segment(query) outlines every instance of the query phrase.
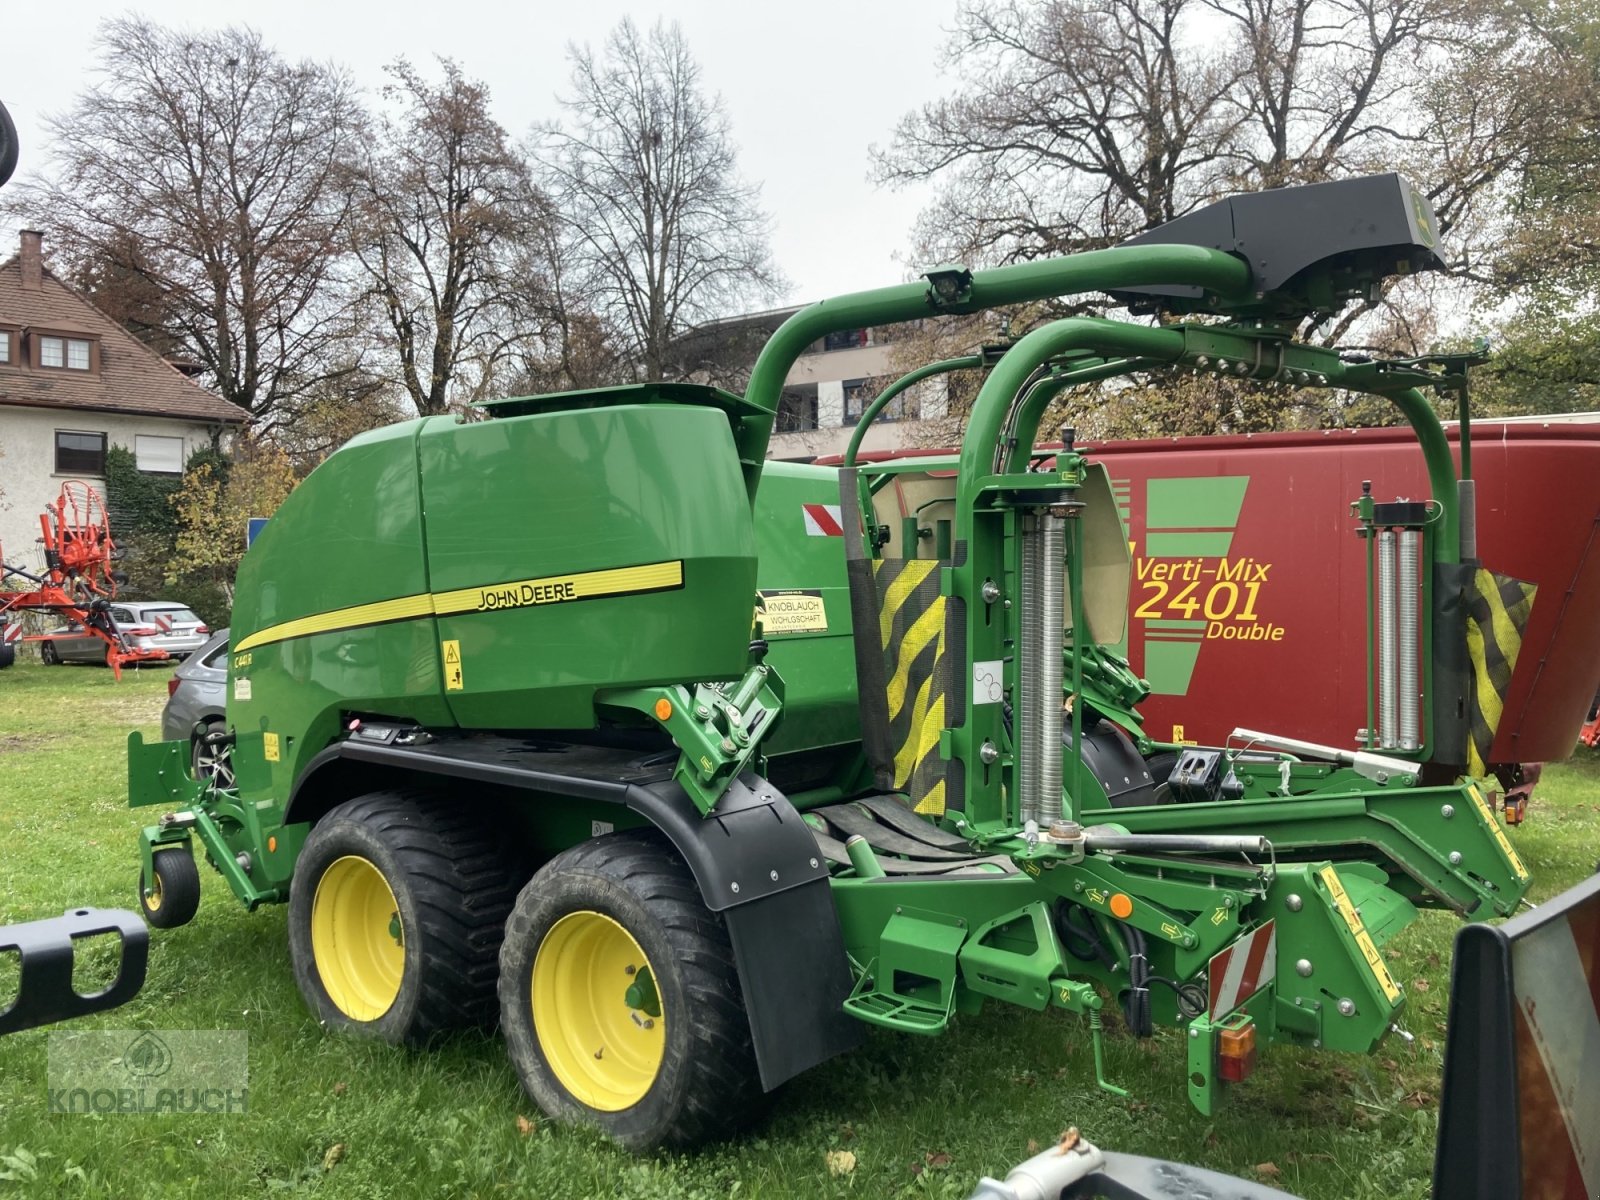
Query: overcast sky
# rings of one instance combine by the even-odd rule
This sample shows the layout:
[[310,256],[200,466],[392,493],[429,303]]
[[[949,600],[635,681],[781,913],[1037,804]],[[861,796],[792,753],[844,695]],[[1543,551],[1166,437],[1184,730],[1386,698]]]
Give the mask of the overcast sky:
[[937,60],[955,11],[955,0],[745,0],[682,0],[669,4],[591,0],[511,3],[506,0],[289,0],[148,0],[143,5],[78,0],[60,10],[50,3],[6,4],[0,97],[12,111],[23,144],[19,180],[44,161],[42,115],[64,111],[90,79],[96,25],[106,17],[138,12],[167,25],[205,28],[236,23],[253,25],[286,56],[342,61],[365,88],[377,89],[383,64],[402,54],[423,65],[436,53],[456,58],[468,74],[489,83],[495,118],[519,138],[536,121],[557,117],[556,93],[566,90],[568,42],[599,44],[624,14],[646,27],[661,17],[678,20],[702,68],[706,87],[724,98],[746,178],[761,184],[764,207],[772,217],[774,257],[792,285],[785,301],[799,302],[899,281],[905,274],[911,224],[929,194],[923,189],[892,192],[869,184],[869,145],[886,143],[900,115],[938,95],[947,82]]

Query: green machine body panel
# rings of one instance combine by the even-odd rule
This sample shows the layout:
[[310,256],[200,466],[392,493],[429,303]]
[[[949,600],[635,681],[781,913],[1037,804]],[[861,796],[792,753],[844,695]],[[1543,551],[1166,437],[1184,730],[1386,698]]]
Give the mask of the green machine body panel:
[[269,732],[265,795],[245,797],[251,801],[286,797],[304,766],[337,732],[341,710],[400,713],[424,723],[449,723],[431,619],[388,619],[382,606],[429,593],[415,443],[427,420],[406,422],[358,436],[315,471],[292,494],[258,536],[239,567],[231,628],[228,724],[238,731]]
[[428,578],[436,602],[438,643],[458,642],[462,685],[444,693],[455,723],[468,728],[565,729],[593,727],[597,689],[737,678],[744,674],[756,572],[756,548],[745,490],[727,419],[714,409],[662,404],[594,408],[575,412],[543,412],[463,425],[433,423],[419,437],[417,456],[425,513]]
[[777,755],[859,742],[860,730],[849,591],[841,536],[833,535],[813,520],[808,528],[806,506],[837,512],[839,501],[838,471],[832,468],[773,462],[765,466],[755,508],[755,526],[760,559],[757,581],[765,609],[764,630],[771,647],[768,659],[786,683],[784,724],[767,743],[768,754]]

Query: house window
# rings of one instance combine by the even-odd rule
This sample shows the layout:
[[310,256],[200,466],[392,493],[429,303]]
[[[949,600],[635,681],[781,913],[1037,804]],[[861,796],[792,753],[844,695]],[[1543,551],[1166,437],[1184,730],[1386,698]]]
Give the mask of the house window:
[[136,464],[139,472],[175,475],[182,473],[184,444],[182,438],[175,437],[137,435],[135,439]]
[[867,329],[853,329],[828,333],[824,338],[824,351],[831,351],[863,347],[869,344]]
[[[851,425],[857,424],[867,408],[878,395],[871,379],[843,380],[844,408],[844,424]],[[875,420],[879,422],[891,422],[904,419],[916,419],[921,405],[909,390],[895,397],[879,413]]]
[[55,436],[55,473],[62,475],[85,475],[99,477],[104,475],[106,448],[106,434],[57,430]]
[[0,330],[0,364],[9,364],[11,361],[11,335],[10,331],[4,330]]
[[856,424],[873,398],[866,379],[844,380],[842,384],[844,404],[844,422],[847,426]]
[[42,335],[39,339],[39,363],[41,367],[82,371],[89,371],[91,366],[91,342],[87,339]]
[[818,399],[815,384],[807,388],[785,388],[782,393],[775,427],[777,432],[782,433],[811,431],[818,428]]

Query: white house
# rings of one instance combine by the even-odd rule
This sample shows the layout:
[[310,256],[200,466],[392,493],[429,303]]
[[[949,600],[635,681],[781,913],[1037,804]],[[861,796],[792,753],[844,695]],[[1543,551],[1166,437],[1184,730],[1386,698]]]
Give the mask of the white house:
[[39,514],[59,494],[63,480],[77,478],[101,486],[107,448],[120,445],[135,453],[140,470],[176,476],[191,453],[244,421],[242,410],[201,388],[56,277],[41,262],[41,234],[23,230],[19,253],[0,265],[0,550],[6,563],[33,569],[41,565]]
[[[844,452],[862,414],[885,381],[896,376],[891,349],[892,329],[862,328],[831,333],[807,347],[787,375],[767,457],[779,459],[807,459]],[[745,379],[767,337],[802,307],[795,306],[705,322],[687,332],[674,347],[677,368],[688,378],[722,383],[730,378]],[[948,397],[947,378],[938,376],[921,382],[891,403],[865,435],[862,448],[869,451],[895,450],[926,443],[925,422],[944,420]]]

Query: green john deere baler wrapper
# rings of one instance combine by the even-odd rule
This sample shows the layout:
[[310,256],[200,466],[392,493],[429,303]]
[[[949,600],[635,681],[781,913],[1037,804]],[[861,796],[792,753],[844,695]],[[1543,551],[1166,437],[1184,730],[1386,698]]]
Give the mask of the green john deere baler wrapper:
[[[194,841],[249,906],[288,899],[291,953],[306,1002],[325,1023],[416,1045],[453,1026],[498,1020],[525,1088],[551,1114],[595,1123],[629,1147],[695,1143],[752,1119],[760,1093],[856,1044],[866,1024],[931,1035],[990,999],[1084,1014],[1097,1049],[1108,1009],[1141,1037],[1160,1025],[1185,1027],[1189,1096],[1206,1112],[1278,1042],[1369,1052],[1402,1017],[1405,997],[1381,950],[1424,907],[1480,919],[1514,912],[1528,876],[1466,769],[1466,709],[1415,696],[1416,734],[1399,750],[1341,749],[1240,729],[1227,747],[1172,746],[1149,738],[1137,713],[1148,688],[1124,659],[1127,541],[1105,471],[1076,450],[1033,452],[1043,412],[1065,387],[1129,374],[1203,370],[1262,385],[1344,388],[1390,397],[1415,430],[1435,494],[1415,509],[1368,508],[1363,529],[1408,525],[1426,579],[1407,660],[1464,692],[1467,651],[1458,478],[1423,387],[1465,388],[1459,362],[1376,362],[1293,340],[1298,321],[1435,261],[1428,205],[1397,176],[1382,176],[1226,200],[1114,249],[977,273],[946,267],[919,281],[805,308],[775,333],[742,396],[688,384],[651,384],[489,403],[482,422],[433,417],[358,437],[300,485],[244,559],[233,626],[227,735],[205,737],[229,752],[232,783],[188,777],[189,745],[130,741],[130,802],[166,810],[142,836],[145,913],[159,926],[190,920],[197,898],[179,867]],[[1087,291],[1207,322],[1147,326],[1087,317],[1047,323],[1007,347],[914,370],[868,408],[863,427],[905,386],[948,370],[986,370],[958,455],[826,468],[764,462],[783,380],[805,347],[836,330],[926,320]],[[810,536],[822,511],[844,536]]]

